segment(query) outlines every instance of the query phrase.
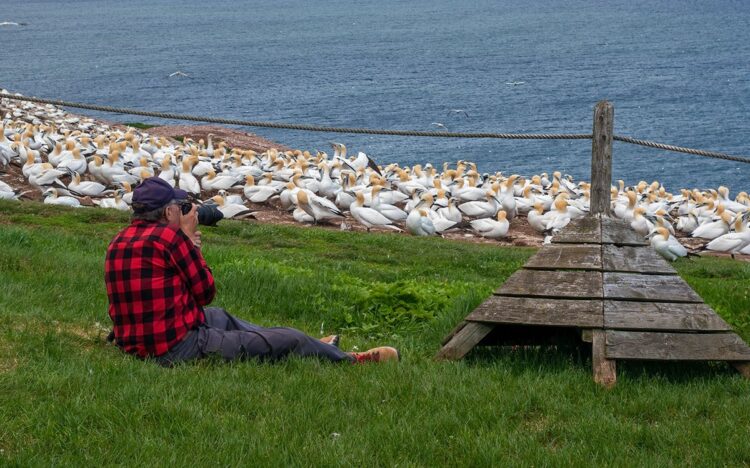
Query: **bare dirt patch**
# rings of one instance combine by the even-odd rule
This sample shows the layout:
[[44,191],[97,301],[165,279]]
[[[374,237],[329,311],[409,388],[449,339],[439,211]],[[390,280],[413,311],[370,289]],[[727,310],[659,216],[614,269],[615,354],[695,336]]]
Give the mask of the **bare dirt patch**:
[[252,133],[245,132],[216,125],[171,125],[155,127],[142,131],[151,135],[171,138],[182,137],[186,137],[197,141],[201,139],[207,140],[208,134],[213,134],[213,138],[214,146],[218,142],[223,141],[231,148],[249,149],[258,152],[264,152],[272,148],[282,151],[286,151],[292,149],[286,146]]

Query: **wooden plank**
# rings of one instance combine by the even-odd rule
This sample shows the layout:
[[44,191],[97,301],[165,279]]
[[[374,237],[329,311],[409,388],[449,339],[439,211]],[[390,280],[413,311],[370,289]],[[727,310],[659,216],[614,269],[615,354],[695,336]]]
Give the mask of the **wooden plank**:
[[677,275],[645,275],[629,273],[612,273],[604,272],[603,277],[604,299],[618,300],[678,302],[685,303],[699,303],[703,302],[698,294],[693,291],[688,284]]
[[616,383],[616,361],[613,359],[608,359],[606,355],[606,336],[604,330],[592,330],[592,362],[594,381],[598,384],[611,389]]
[[597,244],[551,244],[543,247],[536,254],[530,258],[524,266],[527,269],[567,269],[598,270],[602,270],[602,263],[601,246]]
[[441,347],[447,344],[453,337],[454,336],[464,328],[469,322],[463,320],[457,324],[451,331],[442,339],[441,343]]
[[653,249],[649,246],[620,246],[611,244],[605,245],[602,248],[603,267],[604,271],[617,272],[637,272],[645,274],[676,274],[675,269]]
[[501,295],[524,296],[532,296],[558,298],[597,299],[602,297],[602,273],[594,271],[564,271],[530,270],[523,269],[515,272],[495,293]]
[[591,214],[609,214],[610,208],[611,192],[610,194],[612,167],[612,153],[614,108],[613,104],[607,101],[600,101],[595,105],[594,114],[592,141],[591,184],[590,192],[591,196],[590,205]]
[[602,302],[598,300],[584,300],[546,299],[522,297],[492,296],[473,311],[466,319],[474,321],[509,324],[520,324],[577,327],[596,327],[601,328],[603,324],[602,311]]
[[462,358],[487,335],[493,330],[494,325],[492,325],[476,322],[468,322],[464,327],[459,330],[441,350],[436,354],[436,359],[441,360],[457,360]]
[[630,227],[630,223],[626,221],[614,218],[606,217],[602,217],[601,224],[601,242],[605,244],[630,245],[634,246],[645,245],[649,245],[647,241]]
[[600,220],[592,216],[588,216],[584,218],[572,221],[556,235],[552,238],[552,243],[586,243],[597,244],[601,243],[601,233]]
[[603,310],[604,327],[614,329],[676,331],[732,331],[731,327],[706,304],[686,303],[662,303],[646,302],[616,301],[604,300]]
[[734,333],[716,333],[708,334],[623,331],[606,330],[606,357],[612,359],[665,360],[709,360],[732,361],[750,361],[750,348]]

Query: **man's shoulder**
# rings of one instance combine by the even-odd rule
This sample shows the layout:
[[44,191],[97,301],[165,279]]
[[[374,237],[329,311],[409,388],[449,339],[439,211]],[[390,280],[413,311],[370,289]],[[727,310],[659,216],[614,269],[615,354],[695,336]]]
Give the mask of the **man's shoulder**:
[[119,232],[110,243],[115,244],[123,242],[129,243],[135,241],[148,241],[160,244],[171,244],[180,238],[181,230],[177,227],[164,223],[148,223],[136,220]]

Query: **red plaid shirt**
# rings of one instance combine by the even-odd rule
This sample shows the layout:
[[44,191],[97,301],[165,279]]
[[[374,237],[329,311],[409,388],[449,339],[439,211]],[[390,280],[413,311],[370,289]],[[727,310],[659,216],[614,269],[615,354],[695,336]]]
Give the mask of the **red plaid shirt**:
[[162,355],[181,340],[189,330],[196,328],[206,320],[202,307],[211,302],[216,292],[213,276],[200,251],[179,228],[164,224],[136,220],[129,226],[116,235],[108,247],[105,263],[105,280],[109,302],[109,314],[113,322],[116,343],[125,351],[142,357]]

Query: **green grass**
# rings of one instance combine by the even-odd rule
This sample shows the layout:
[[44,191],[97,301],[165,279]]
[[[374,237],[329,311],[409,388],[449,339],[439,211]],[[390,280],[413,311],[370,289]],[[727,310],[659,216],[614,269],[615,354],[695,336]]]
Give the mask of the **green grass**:
[[[361,234],[320,229],[231,222],[204,231],[205,255],[214,272],[220,290],[215,303],[246,319],[264,325],[290,325],[317,336],[345,326],[344,349],[386,342],[401,347],[403,362],[397,365],[349,366],[295,358],[278,364],[204,362],[167,369],[131,358],[103,342],[109,325],[103,279],[103,256],[109,240],[127,221],[127,215],[98,209],[73,210],[32,203],[0,202],[0,464],[39,465],[154,465],[205,464],[278,466],[591,465],[738,465],[750,463],[750,385],[723,363],[673,364],[618,363],[618,385],[609,392],[592,383],[589,356],[576,350],[534,349],[483,349],[458,362],[434,362],[441,338],[533,253],[533,249],[511,249],[385,234]],[[677,261],[678,272],[746,339],[750,338],[749,264],[709,258]]]

